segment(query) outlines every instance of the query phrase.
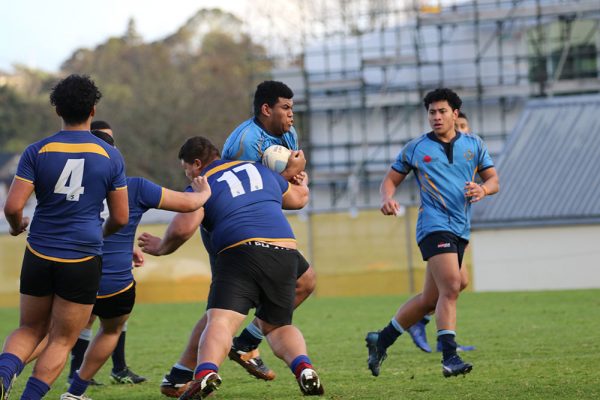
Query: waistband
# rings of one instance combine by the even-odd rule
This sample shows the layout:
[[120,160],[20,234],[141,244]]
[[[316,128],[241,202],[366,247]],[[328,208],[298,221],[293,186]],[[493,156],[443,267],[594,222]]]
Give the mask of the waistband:
[[265,248],[280,250],[286,250],[291,251],[296,249],[289,248],[278,246],[273,245],[266,242],[258,241],[249,241],[244,243],[243,244],[243,245],[247,245],[260,247]]

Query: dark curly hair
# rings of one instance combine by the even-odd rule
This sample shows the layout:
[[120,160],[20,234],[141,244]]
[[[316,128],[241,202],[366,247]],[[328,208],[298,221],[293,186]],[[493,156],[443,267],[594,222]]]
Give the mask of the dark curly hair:
[[434,102],[441,101],[447,101],[450,106],[453,110],[459,110],[462,105],[462,101],[456,93],[450,89],[446,88],[438,88],[428,93],[424,98],[424,106],[427,111],[429,109],[429,105]]
[[189,164],[192,164],[196,158],[201,161],[203,166],[205,165],[210,161],[216,157],[220,157],[220,153],[217,147],[212,144],[206,137],[196,136],[187,139],[180,149],[178,158]]
[[280,97],[287,99],[292,99],[294,95],[293,91],[284,83],[279,81],[264,81],[258,85],[255,92],[253,106],[254,104],[254,112],[255,116],[260,115],[262,105],[266,103],[271,107],[275,105]]
[[100,101],[102,95],[92,79],[86,75],[81,75],[73,74],[60,81],[57,85],[53,87],[50,96],[50,101],[51,105],[55,106],[58,114],[67,124],[77,124],[85,122],[89,118],[94,106]]

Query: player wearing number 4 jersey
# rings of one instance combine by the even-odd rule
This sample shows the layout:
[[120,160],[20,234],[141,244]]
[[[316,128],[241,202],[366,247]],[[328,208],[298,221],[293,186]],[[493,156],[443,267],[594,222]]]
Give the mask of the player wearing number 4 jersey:
[[[29,220],[21,215],[26,202],[35,190],[37,203],[27,242],[21,273],[20,290],[20,326],[7,338],[0,360],[0,391],[6,399],[13,379],[22,371],[23,365],[48,332],[48,344],[40,354],[21,398],[29,400],[42,399],[59,375],[66,361],[67,355],[89,318],[98,290],[101,272],[100,258],[103,238],[119,230],[128,220],[128,200],[123,159],[117,150],[90,133],[90,123],[101,95],[94,83],[87,76],[71,75],[60,82],[53,88],[50,99],[63,121],[63,130],[28,147],[21,157],[15,179],[11,186],[4,210],[12,235],[17,235],[26,230]],[[107,202],[110,215],[103,226],[100,215],[105,198]]]

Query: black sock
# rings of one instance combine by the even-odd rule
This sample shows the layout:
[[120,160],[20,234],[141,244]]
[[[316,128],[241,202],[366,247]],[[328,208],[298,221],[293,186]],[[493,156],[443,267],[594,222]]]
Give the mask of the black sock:
[[380,331],[377,346],[381,350],[385,350],[392,345],[401,334],[394,326],[391,321],[385,328]]
[[85,339],[78,338],[78,339],[71,351],[71,356],[70,371],[68,377],[70,380],[73,376],[74,372],[78,370],[83,362],[84,356],[88,346],[90,342],[89,340]]
[[442,348],[443,355],[443,359],[446,360],[457,354],[456,350],[457,346],[455,340],[455,334],[443,334],[438,336],[438,340],[440,341]]
[[125,359],[125,347],[126,331],[122,331],[118,341],[117,345],[112,354],[112,358],[113,366],[112,372],[115,373],[122,371],[127,367]]
[[234,346],[239,350],[247,352],[256,349],[260,344],[262,340],[257,338],[253,335],[245,328],[237,338],[236,336],[233,340]]
[[423,325],[427,325],[430,321],[431,318],[427,316],[425,317],[421,320],[420,321]]
[[190,370],[185,370],[178,368],[175,366],[173,366],[170,371],[169,375],[170,379],[176,383],[185,383],[190,381],[194,379],[194,372]]

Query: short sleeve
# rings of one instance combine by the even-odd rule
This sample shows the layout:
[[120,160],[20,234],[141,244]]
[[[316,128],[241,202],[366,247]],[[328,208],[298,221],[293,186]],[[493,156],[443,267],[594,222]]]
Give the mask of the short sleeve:
[[123,158],[121,154],[115,148],[115,151],[111,153],[111,160],[113,168],[112,167],[113,173],[110,188],[111,191],[125,189],[127,186],[125,171],[125,166]]
[[484,170],[495,166],[489,153],[486,145],[481,138],[477,137],[478,139],[479,154],[478,163],[478,171],[480,172]]
[[162,202],[163,194],[163,188],[155,183],[143,178],[139,178],[140,180],[139,197],[140,204],[149,209],[152,208],[159,208]]
[[32,146],[28,146],[22,155],[19,161],[17,169],[15,178],[31,183],[34,183],[35,179],[35,167],[36,149]]
[[392,165],[391,168],[397,172],[406,175],[413,169],[412,160],[412,156],[414,152],[414,145],[412,145],[412,142],[410,142],[404,146],[404,147],[398,155],[395,161]]

